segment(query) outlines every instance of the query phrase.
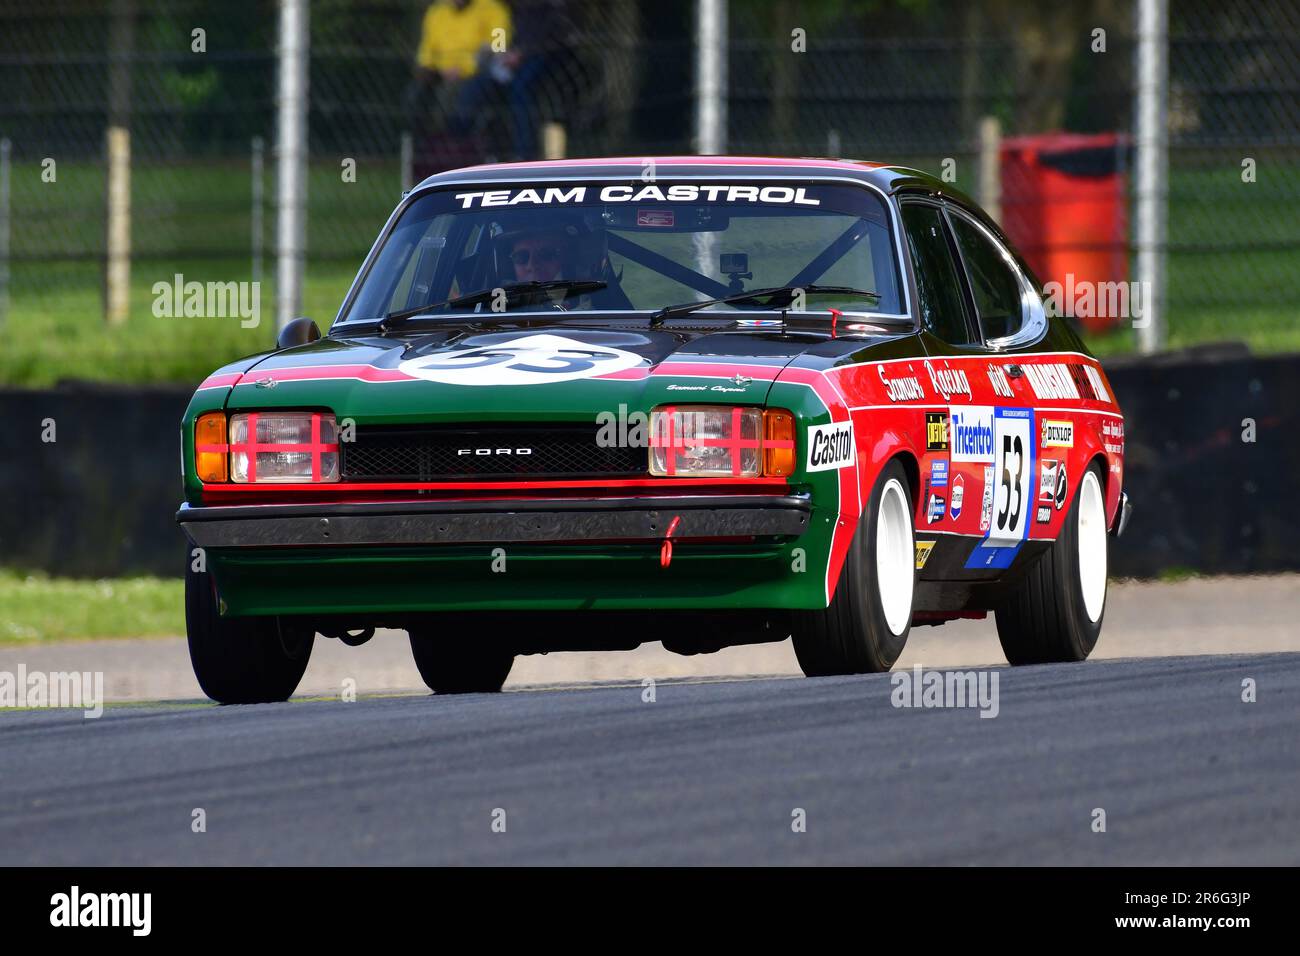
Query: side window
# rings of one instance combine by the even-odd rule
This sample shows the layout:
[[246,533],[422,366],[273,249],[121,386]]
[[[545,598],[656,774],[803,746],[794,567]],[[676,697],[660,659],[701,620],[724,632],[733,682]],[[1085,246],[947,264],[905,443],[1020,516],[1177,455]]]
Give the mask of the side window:
[[953,215],[951,219],[955,237],[969,276],[981,328],[986,340],[1002,338],[1019,332],[1024,322],[1021,282],[999,247],[974,225],[962,216]]
[[963,288],[950,248],[942,213],[937,207],[915,203],[903,203],[902,208],[903,224],[916,275],[921,318],[926,327],[938,337],[953,344],[968,344],[972,338],[966,322]]

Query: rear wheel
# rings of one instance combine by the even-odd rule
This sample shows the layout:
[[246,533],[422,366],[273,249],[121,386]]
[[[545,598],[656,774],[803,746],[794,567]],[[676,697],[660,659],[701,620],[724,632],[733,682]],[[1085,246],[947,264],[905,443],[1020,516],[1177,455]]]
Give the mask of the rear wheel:
[[247,704],[285,701],[294,693],[305,671],[314,643],[314,631],[287,625],[278,617],[220,618],[214,581],[209,573],[196,572],[187,564],[185,588],[187,637],[192,666],[200,687],[207,696],[221,704]]
[[1084,660],[1094,648],[1102,627],[1107,587],[1107,536],[1105,504],[1100,467],[1094,464],[1084,473],[1072,506],[1057,540],[995,611],[999,639],[1008,660],[1013,665]]
[[866,512],[862,516],[844,562],[832,601],[826,609],[795,613],[793,643],[801,668],[807,676],[819,676],[888,671],[905,647],[911,624],[915,573],[913,512],[906,474],[896,460],[885,467],[877,480]]
[[408,631],[413,656],[423,681],[434,692],[439,694],[494,693],[501,690],[513,666],[514,654],[500,646],[474,642],[482,640],[482,635],[469,630],[447,625],[436,629],[421,629]]

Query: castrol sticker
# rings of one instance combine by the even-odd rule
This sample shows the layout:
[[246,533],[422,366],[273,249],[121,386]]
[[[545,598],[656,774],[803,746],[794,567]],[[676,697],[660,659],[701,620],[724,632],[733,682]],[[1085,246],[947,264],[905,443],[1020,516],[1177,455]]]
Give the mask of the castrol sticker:
[[837,469],[853,465],[855,460],[853,424],[848,421],[808,427],[808,457],[805,471],[813,472]]

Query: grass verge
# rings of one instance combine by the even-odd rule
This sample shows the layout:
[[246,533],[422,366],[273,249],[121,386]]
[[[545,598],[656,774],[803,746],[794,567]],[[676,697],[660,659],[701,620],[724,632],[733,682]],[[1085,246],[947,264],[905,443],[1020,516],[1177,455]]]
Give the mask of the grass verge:
[[66,640],[121,637],[174,636],[184,634],[183,580],[139,577],[104,580],[84,580],[57,578],[0,569],[0,644],[33,643]]

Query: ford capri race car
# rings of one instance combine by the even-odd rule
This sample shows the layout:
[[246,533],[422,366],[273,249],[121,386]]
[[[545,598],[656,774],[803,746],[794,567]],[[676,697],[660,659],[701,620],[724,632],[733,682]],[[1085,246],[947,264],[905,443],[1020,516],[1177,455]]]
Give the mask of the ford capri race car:
[[177,518],[189,541],[186,605],[191,661],[204,692],[221,703],[285,700],[297,687],[318,634],[358,645],[381,628],[406,630],[421,677],[436,692],[499,691],[517,655],[558,650],[631,649],[649,640],[686,655],[789,637],[808,676],[888,671],[914,627],[992,613],[1011,664],[1086,659],[1099,636],[1106,602],[1108,538],[1124,525],[1124,423],[1104,372],[1068,324],[1045,313],[1041,288],[999,229],[972,201],[917,170],[846,162],[712,157],[590,160],[486,166],[434,175],[400,200],[324,337],[307,318],[289,324],[274,350],[221,367],[199,386],[182,420],[185,501]]

